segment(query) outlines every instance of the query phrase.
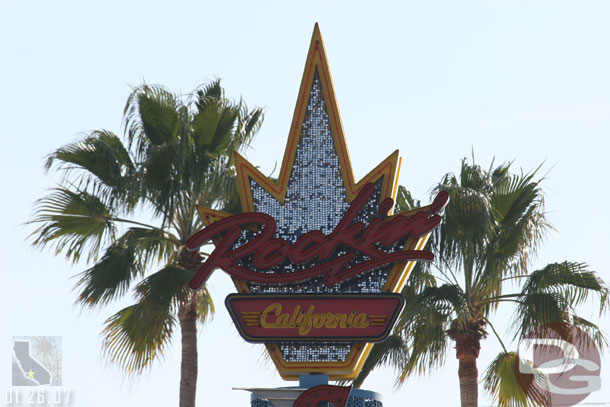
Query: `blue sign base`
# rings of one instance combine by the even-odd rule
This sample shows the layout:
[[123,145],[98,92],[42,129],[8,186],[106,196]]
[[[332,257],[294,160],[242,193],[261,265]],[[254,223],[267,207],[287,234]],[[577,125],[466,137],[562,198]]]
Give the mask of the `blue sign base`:
[[[257,389],[243,389],[251,392],[251,407],[292,407],[295,400],[305,391],[313,387],[328,384],[328,376],[319,374],[300,375],[298,387],[285,387],[269,389],[255,388]],[[381,394],[371,391],[353,388],[351,390],[345,407],[383,407],[382,398]],[[322,403],[318,407],[325,407]]]

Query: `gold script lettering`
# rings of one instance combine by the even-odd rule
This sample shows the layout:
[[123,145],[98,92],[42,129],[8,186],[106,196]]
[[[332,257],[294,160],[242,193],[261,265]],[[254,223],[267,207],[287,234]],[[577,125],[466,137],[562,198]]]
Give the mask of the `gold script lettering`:
[[369,327],[368,313],[357,313],[354,309],[349,314],[325,312],[327,313],[315,313],[315,306],[311,304],[305,312],[298,304],[291,312],[282,312],[283,306],[279,303],[273,303],[266,307],[262,313],[260,319],[260,324],[263,328],[270,329],[293,329],[298,328],[299,335],[306,336],[310,332],[312,328],[317,329],[323,328],[332,329],[338,328],[343,329],[349,328],[362,329]]

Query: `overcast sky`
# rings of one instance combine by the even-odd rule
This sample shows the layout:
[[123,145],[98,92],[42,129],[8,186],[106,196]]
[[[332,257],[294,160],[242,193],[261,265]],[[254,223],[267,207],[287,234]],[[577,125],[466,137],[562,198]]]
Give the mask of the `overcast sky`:
[[[143,82],[163,84],[183,94],[208,80],[220,76],[229,96],[266,108],[265,122],[247,157],[267,174],[281,161],[314,23],[320,22],[356,178],[365,174],[396,148],[404,158],[399,182],[427,202],[429,189],[445,172],[458,171],[461,158],[474,155],[480,164],[514,160],[514,169],[530,170],[543,163],[547,211],[558,232],[549,236],[531,267],[566,260],[586,262],[610,282],[607,252],[610,225],[608,180],[610,143],[610,3],[603,1],[421,1],[383,2],[374,8],[371,2],[300,2],[300,7],[289,7],[283,2],[178,2],[50,1],[0,1],[0,132],[2,143],[2,265],[0,277],[0,308],[3,322],[0,337],[0,391],[10,391],[11,336],[56,335],[63,339],[63,384],[74,393],[76,407],[177,405],[179,373],[179,336],[163,361],[137,380],[126,380],[123,372],[107,364],[100,352],[100,332],[104,319],[129,303],[128,299],[92,313],[75,307],[72,276],[87,267],[85,263],[72,266],[49,251],[33,251],[24,241],[30,229],[21,225],[30,217],[32,205],[58,178],[43,172],[44,155],[96,128],[121,132],[122,110],[131,87]],[[230,388],[285,386],[270,363],[263,361],[261,347],[245,344],[231,324],[222,300],[234,289],[227,275],[217,271],[210,280],[218,315],[199,334],[198,405],[249,406],[248,394]],[[451,353],[444,368],[408,381],[398,392],[393,389],[395,375],[388,369],[376,371],[363,387],[384,394],[384,406],[458,406],[457,362]],[[602,358],[602,388],[585,401],[610,403],[610,358]],[[499,350],[496,339],[485,339],[478,366],[481,373]],[[513,310],[506,308],[497,316],[502,333]],[[605,320],[597,319],[608,334],[610,325],[607,315]],[[582,314],[595,319],[593,309],[581,309]],[[483,394],[480,405],[492,404]]]

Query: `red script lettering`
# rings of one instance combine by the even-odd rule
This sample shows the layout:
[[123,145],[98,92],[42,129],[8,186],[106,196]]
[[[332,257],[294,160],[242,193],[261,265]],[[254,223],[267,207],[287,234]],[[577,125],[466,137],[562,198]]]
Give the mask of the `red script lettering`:
[[[380,246],[391,246],[408,236],[420,237],[426,235],[441,222],[440,214],[450,198],[444,190],[436,196],[428,212],[423,211],[409,217],[397,215],[385,220],[376,218],[367,226],[354,220],[376,189],[373,184],[367,184],[362,189],[332,233],[325,235],[320,231],[311,231],[301,236],[294,244],[274,237],[277,225],[271,216],[261,213],[246,213],[231,216],[214,223],[191,236],[185,247],[193,252],[215,237],[222,237],[215,249],[201,266],[190,283],[191,289],[199,289],[216,268],[220,268],[232,276],[247,281],[264,284],[283,284],[303,281],[322,275],[324,284],[329,286],[339,283],[369,270],[392,263],[415,260],[432,261],[433,253],[422,250],[406,250],[389,253],[381,250]],[[251,270],[239,265],[237,261],[251,255],[253,267],[265,270],[272,269],[288,260],[294,263],[306,263],[316,258],[320,263],[303,270],[287,273],[263,273]],[[234,248],[245,225],[255,225],[260,232],[244,245]],[[389,197],[378,206],[380,215],[387,214],[393,203]],[[358,264],[348,265],[358,252],[368,259]],[[341,245],[353,250],[346,253],[333,256]]]

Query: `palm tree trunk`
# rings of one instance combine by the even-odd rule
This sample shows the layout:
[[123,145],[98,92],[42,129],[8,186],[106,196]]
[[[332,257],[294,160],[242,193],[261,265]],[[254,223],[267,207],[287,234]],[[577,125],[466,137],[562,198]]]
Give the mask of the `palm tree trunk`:
[[478,407],[478,371],[476,361],[477,360],[476,356],[467,356],[459,357],[458,355],[459,363],[459,369],[458,371],[460,387],[461,407]]
[[478,371],[476,362],[480,351],[480,341],[486,334],[484,328],[485,322],[482,320],[470,321],[465,324],[460,325],[458,320],[452,321],[451,327],[447,332],[448,336],[456,342],[456,355],[459,361],[459,367],[458,371],[460,387],[461,407],[478,407]]
[[189,303],[180,307],[179,316],[182,337],[181,342],[182,347],[181,364],[180,395],[179,407],[195,407],[196,389],[196,385],[198,372],[197,349],[197,310],[196,295],[192,293]]

